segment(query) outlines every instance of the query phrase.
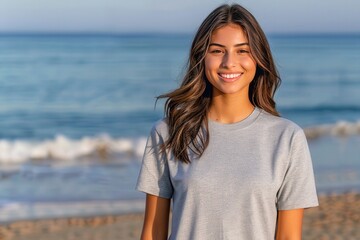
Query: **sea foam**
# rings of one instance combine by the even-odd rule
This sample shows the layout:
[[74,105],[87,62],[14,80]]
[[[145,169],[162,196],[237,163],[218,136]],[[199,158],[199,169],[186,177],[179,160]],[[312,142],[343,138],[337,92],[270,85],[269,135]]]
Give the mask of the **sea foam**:
[[327,124],[319,125],[312,127],[305,128],[304,131],[308,139],[310,140],[318,138],[327,136],[342,137],[347,137],[352,135],[356,135],[360,134],[360,120],[356,122],[354,122],[340,121],[336,123],[332,124]]
[[[100,158],[105,158],[110,154],[124,154],[138,160],[142,158],[146,142],[146,137],[130,138],[113,138],[107,135],[103,135],[94,137],[84,137],[80,139],[71,139],[63,135],[58,135],[53,139],[41,141],[23,140],[0,140],[0,163],[21,163],[29,160],[44,159],[69,160],[75,160],[83,157],[95,155]],[[346,137],[360,134],[360,121],[353,122],[340,121],[336,123],[319,125],[305,128],[304,131],[309,141],[319,138],[328,136],[341,137]]]
[[146,137],[132,138],[121,138],[115,139],[107,135],[92,137],[86,137],[77,140],[68,138],[62,135],[57,135],[54,139],[41,141],[21,140],[16,140],[12,141],[6,140],[0,140],[0,162],[5,163],[21,163],[29,160],[44,159],[69,160],[74,160],[78,158],[94,155],[96,155],[101,158],[105,158],[109,154],[125,154],[129,156],[132,156],[137,159],[141,158],[146,142]]

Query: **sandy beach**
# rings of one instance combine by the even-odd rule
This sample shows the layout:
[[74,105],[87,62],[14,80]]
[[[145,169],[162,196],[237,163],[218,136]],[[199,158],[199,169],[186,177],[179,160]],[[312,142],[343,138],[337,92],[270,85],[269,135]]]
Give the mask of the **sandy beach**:
[[[21,221],[4,224],[0,227],[0,239],[3,240],[99,240],[132,240],[139,239],[143,218],[143,214],[130,214],[126,215],[106,216],[89,217],[85,218],[77,217],[61,219],[54,219],[27,221]],[[319,196],[320,207],[306,210],[303,226],[303,239],[315,240],[341,240],[339,239],[353,240],[360,239],[360,194],[350,192],[342,195],[332,194],[324,196]]]

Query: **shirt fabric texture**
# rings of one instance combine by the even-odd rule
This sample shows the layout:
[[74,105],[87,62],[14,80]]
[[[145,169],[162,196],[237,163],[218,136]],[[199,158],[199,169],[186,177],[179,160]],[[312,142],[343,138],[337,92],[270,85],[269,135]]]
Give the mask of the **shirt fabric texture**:
[[318,206],[318,201],[311,158],[304,132],[298,125],[286,119],[274,116],[259,108],[255,109],[246,119],[239,122],[228,124],[224,124],[209,120],[209,144],[201,157],[190,156],[191,163],[187,164],[175,159],[170,152],[160,154],[160,146],[168,137],[168,128],[165,119],[159,120],[152,129],[148,139],[136,188],[140,191],[165,198],[172,199],[172,221],[169,239],[186,240],[208,239],[225,240],[245,239],[263,240],[274,239],[275,235],[277,219],[277,210],[286,210]]

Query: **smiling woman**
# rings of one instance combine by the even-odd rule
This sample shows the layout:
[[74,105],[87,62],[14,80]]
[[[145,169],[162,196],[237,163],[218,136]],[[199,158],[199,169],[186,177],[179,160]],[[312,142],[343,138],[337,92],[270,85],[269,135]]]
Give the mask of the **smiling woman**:
[[165,106],[166,117],[155,124],[148,138],[136,189],[147,193],[146,208],[142,239],[167,239],[170,204],[172,198],[172,226],[169,239],[285,239],[295,240],[301,239],[303,210],[318,205],[311,158],[304,133],[301,128],[294,123],[279,116],[273,99],[275,91],[280,82],[266,37],[254,17],[239,4],[219,6],[204,21],[198,30],[192,44],[187,72],[180,87],[172,92],[159,96],[167,99]]
[[[224,104],[215,104],[216,101],[222,101],[222,100],[226,94],[228,99],[229,97],[243,101],[239,105],[250,104],[248,95],[250,83],[251,83],[255,76],[256,70],[256,63],[250,52],[250,49],[247,37],[241,27],[235,24],[230,24],[214,31],[212,35],[208,51],[205,58],[205,72],[207,79],[213,87],[212,92],[213,109],[210,108],[209,116],[217,121],[224,121],[218,117],[220,109],[213,108]],[[240,120],[234,117],[231,121],[236,122]]]

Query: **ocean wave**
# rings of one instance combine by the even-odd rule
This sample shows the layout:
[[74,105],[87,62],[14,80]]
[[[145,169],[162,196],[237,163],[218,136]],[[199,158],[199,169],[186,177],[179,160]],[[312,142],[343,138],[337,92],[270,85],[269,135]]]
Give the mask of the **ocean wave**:
[[[0,163],[19,163],[31,160],[51,159],[62,160],[75,160],[83,157],[92,156],[96,156],[99,158],[107,158],[108,155],[115,154],[124,154],[140,161],[142,157],[146,143],[146,137],[130,138],[113,138],[107,135],[92,137],[84,137],[80,139],[72,139],[62,135],[58,135],[53,139],[41,141],[23,140],[0,140]],[[304,132],[309,140],[315,139],[328,136],[342,137],[346,137],[354,135],[360,135],[360,120],[356,122],[339,121],[333,124],[325,124],[304,128]]]
[[143,155],[146,142],[146,137],[132,138],[119,138],[115,139],[107,135],[105,135],[94,137],[86,137],[77,140],[68,138],[62,135],[57,135],[54,139],[42,141],[18,140],[11,141],[9,140],[0,140],[0,163],[21,163],[29,160],[46,159],[68,160],[72,160],[88,156],[95,155],[100,158],[105,158],[110,154],[125,154],[128,156],[132,156],[138,159]]
[[354,122],[340,121],[336,123],[332,124],[327,124],[319,125],[311,127],[308,127],[304,129],[306,136],[309,140],[315,139],[326,136],[345,137],[351,136],[352,135],[356,135],[360,134],[360,120],[356,122]]

